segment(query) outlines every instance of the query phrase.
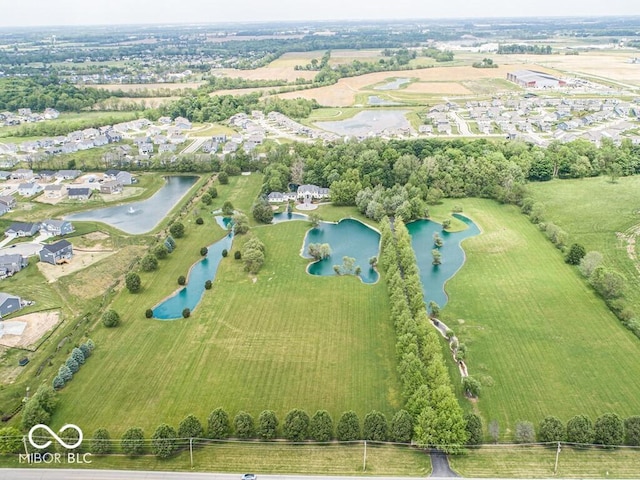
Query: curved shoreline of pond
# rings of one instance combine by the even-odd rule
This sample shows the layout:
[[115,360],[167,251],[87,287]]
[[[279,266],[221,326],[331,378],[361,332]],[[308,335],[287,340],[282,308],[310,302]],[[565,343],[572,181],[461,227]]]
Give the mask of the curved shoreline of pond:
[[[381,245],[381,234],[379,230],[356,218],[350,217],[345,217],[336,222],[337,221],[321,221],[321,223],[338,226],[342,221],[353,221],[375,232],[378,236],[377,248],[375,257],[379,257]],[[376,275],[375,280],[370,282],[365,281],[363,277],[364,268],[361,267],[361,274],[352,276],[357,276],[362,283],[368,285],[376,285],[380,280],[381,276],[377,269],[369,267],[369,269],[374,271]],[[314,265],[318,264],[327,259],[322,259],[309,262],[306,267],[305,270],[308,275],[319,277],[325,276],[327,277],[334,276],[343,276],[336,273],[332,275],[311,273],[309,270]],[[305,255],[305,246],[307,246],[308,235],[316,228],[312,227],[305,234],[300,252],[301,257],[307,260],[314,259],[312,257]]]
[[[147,199],[128,202],[122,202],[112,206],[95,208],[65,216],[64,220],[73,221],[99,222],[130,235],[143,235],[155,230],[171,212],[184,198],[202,176],[196,175],[164,175],[165,184]],[[145,226],[141,230],[135,227],[140,223],[135,221],[136,212],[145,213],[144,209],[152,208],[156,202],[160,202],[161,207],[155,206],[155,212],[151,218],[158,217],[154,224]],[[167,191],[174,180],[178,183],[174,187],[178,192]],[[125,219],[116,224],[111,218]],[[135,209],[133,213],[127,211],[131,208]]]
[[[454,217],[462,221],[468,227],[463,230],[456,232],[447,232],[441,228],[441,224],[429,219],[422,219],[406,224],[412,239],[412,245],[416,258],[420,277],[423,287],[424,300],[427,307],[432,300],[441,308],[445,306],[449,298],[445,288],[448,281],[456,275],[466,262],[466,253],[461,243],[467,239],[478,235],[482,232],[475,222],[468,217],[455,213]],[[433,234],[444,232],[442,236],[444,241],[444,246],[437,249],[441,251],[446,247],[448,251],[446,257],[443,253],[443,264],[453,257],[458,264],[455,269],[448,271],[442,271],[442,265],[434,266],[432,260],[431,251],[436,248],[431,241]],[[429,235],[428,239],[422,238],[425,234],[424,230],[416,231],[416,229],[421,227],[426,229]],[[429,253],[425,253],[425,247],[417,245],[418,241],[432,247],[426,249]],[[437,277],[443,276],[447,277],[441,280]],[[433,224],[436,228],[429,226]]]
[[[221,253],[223,249],[229,250],[232,245],[234,236],[233,230],[207,247],[208,251],[206,256],[195,262],[190,267],[186,277],[185,285],[178,288],[158,302],[152,309],[154,319],[162,321],[170,321],[182,319],[182,311],[188,307],[192,314],[199,305],[206,290],[204,283],[208,280],[213,281],[223,257]],[[183,304],[179,312],[174,312],[168,313],[162,312],[159,314],[167,316],[156,316],[156,310],[190,288],[200,290],[198,298],[193,307]],[[210,259],[215,264],[210,267],[210,271],[212,278],[208,278],[199,285],[190,282],[193,270],[205,262],[209,263]],[[216,222],[221,228],[225,228],[224,221],[218,220],[223,217],[216,217]],[[224,248],[215,248],[220,246]],[[209,272],[202,272],[208,274]]]

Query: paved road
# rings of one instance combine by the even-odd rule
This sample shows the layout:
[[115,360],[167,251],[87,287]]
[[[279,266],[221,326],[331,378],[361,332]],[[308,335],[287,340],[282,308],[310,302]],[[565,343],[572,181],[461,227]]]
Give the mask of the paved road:
[[9,254],[19,254],[23,256],[28,257],[32,255],[37,255],[43,247],[43,245],[36,243],[26,242],[15,244],[13,246],[4,248],[0,248],[0,255]]
[[432,467],[432,472],[430,477],[444,478],[461,477],[450,468],[447,456],[441,452],[432,451],[430,455],[431,459]]
[[[23,468],[25,469],[0,469],[0,477],[15,480],[240,480],[241,474],[200,473],[182,472],[121,471],[111,470],[53,469]],[[259,475],[257,480],[295,480],[299,479],[310,480],[416,480],[416,477],[357,477],[351,476],[347,477],[329,476],[285,475]]]
[[460,134],[466,136],[474,136],[474,133],[470,130],[469,126],[466,121],[459,116],[456,112],[450,111],[449,114],[450,116],[456,123]]

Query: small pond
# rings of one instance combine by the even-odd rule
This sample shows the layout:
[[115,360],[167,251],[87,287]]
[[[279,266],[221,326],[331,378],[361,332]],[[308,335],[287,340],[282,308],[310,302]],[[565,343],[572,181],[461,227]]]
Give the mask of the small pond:
[[154,229],[158,224],[190,189],[197,180],[198,176],[167,176],[165,185],[147,200],[129,203],[121,205],[85,211],[67,216],[65,220],[76,221],[95,221],[102,222],[130,234],[144,234]]
[[[462,266],[465,260],[465,254],[461,246],[461,240],[478,235],[480,231],[474,222],[462,215],[454,214],[454,216],[466,224],[467,228],[463,231],[450,233],[443,230],[441,224],[428,220],[419,220],[406,225],[412,238],[412,244],[416,257],[424,292],[424,298],[427,305],[432,301],[436,302],[440,307],[444,307],[448,299],[444,289],[445,284]],[[444,245],[439,248],[442,256],[442,263],[436,267],[432,263],[432,251],[435,247],[433,237],[436,231],[444,241]]]
[[371,105],[401,105],[401,103],[382,98],[378,96],[369,96],[368,99],[368,104]]
[[370,133],[379,134],[386,130],[413,129],[405,116],[410,111],[406,110],[366,110],[359,113],[349,119],[338,121],[315,122],[317,127],[342,135],[366,136]]
[[275,224],[295,220],[309,221],[309,217],[303,214],[292,212],[291,213],[285,212],[274,213],[274,217],[272,223]]
[[[214,279],[220,262],[222,259],[222,250],[226,249],[231,250],[233,235],[231,232],[217,242],[209,246],[207,256],[193,265],[190,270],[187,279],[187,284],[178,291],[153,308],[153,317],[162,320],[169,320],[182,318],[182,312],[186,307],[193,311],[201,300],[205,290],[205,281]],[[226,229],[230,219],[217,216],[216,221],[222,228]]]
[[343,257],[348,256],[356,259],[355,265],[361,268],[360,278],[365,283],[375,283],[378,279],[378,273],[370,267],[369,262],[370,257],[379,255],[380,234],[361,222],[353,219],[344,219],[337,223],[321,222],[317,228],[310,229],[305,237],[303,250],[304,256],[308,258],[306,254],[309,243],[329,243],[331,250],[331,257],[310,264],[307,270],[311,275],[330,276],[335,276],[334,265],[341,265]]
[[389,90],[398,90],[401,86],[410,82],[411,80],[408,78],[396,78],[396,79],[390,82],[380,86],[374,87],[374,90],[384,91]]

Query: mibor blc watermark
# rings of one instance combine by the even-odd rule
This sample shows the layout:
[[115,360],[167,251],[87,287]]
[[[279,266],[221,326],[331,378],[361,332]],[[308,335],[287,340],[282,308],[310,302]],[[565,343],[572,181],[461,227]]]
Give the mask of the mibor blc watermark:
[[66,449],[72,450],[80,446],[83,440],[83,432],[77,425],[71,424],[64,425],[58,432],[58,434],[70,429],[77,431],[78,435],[78,439],[74,443],[68,444],[46,425],[42,424],[37,424],[30,429],[27,436],[23,438],[25,447],[25,454],[19,454],[19,462],[31,464],[59,464],[63,463],[70,464],[90,464],[92,454],[71,452],[61,453],[39,452],[28,453],[27,440],[31,446],[37,450],[43,450],[49,447],[53,441],[47,440],[42,443],[38,443],[39,437],[33,433],[39,430],[44,430],[55,439],[56,442]]

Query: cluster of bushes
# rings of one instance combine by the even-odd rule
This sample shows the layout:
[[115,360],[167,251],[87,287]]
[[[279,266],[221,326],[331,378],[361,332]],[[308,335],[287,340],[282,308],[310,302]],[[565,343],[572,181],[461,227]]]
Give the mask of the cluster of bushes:
[[80,368],[85,362],[91,354],[95,347],[94,343],[90,338],[88,341],[73,349],[66,361],[60,367],[57,375],[53,380],[52,387],[57,390],[62,388],[72,379],[74,374],[78,372]]
[[55,409],[58,401],[57,396],[53,388],[45,385],[41,385],[33,396],[27,400],[23,409],[21,422],[21,426],[24,431],[28,431],[32,427],[37,424],[48,424]]
[[203,194],[201,199],[202,201],[205,205],[209,205],[212,203],[213,199],[217,198],[218,195],[217,188],[213,186],[211,186],[207,191],[207,192]]
[[266,197],[261,195],[257,200],[252,207],[252,215],[254,219],[258,222],[266,224],[270,224],[272,222],[274,214],[273,215],[273,210]]
[[610,309],[627,329],[631,330],[640,339],[640,323],[636,318],[635,312],[627,306],[622,298],[626,287],[626,280],[617,270],[602,265],[603,257],[601,253],[596,251],[586,252],[585,247],[574,242],[567,250],[568,234],[552,223],[544,223],[544,206],[540,203],[535,203],[528,198],[523,201],[521,208],[522,212],[527,215],[531,221],[544,231],[552,243],[562,251],[566,251],[565,260],[568,264],[577,265],[579,270],[598,294],[603,298]]
[[380,223],[381,239],[381,255],[379,263],[387,274],[392,318],[396,330],[397,340],[396,346],[403,397],[406,401],[406,410],[415,420],[415,438],[419,444],[438,448],[450,452],[457,451],[467,440],[466,423],[453,391],[435,330],[431,326],[426,311],[419,274],[410,236],[402,219],[396,217],[393,226],[387,217]]
[[256,236],[252,236],[242,245],[241,256],[244,264],[244,268],[248,273],[257,274],[263,265],[265,260],[265,246]]
[[[573,417],[565,424],[558,418],[554,416],[547,416],[541,421],[536,430],[530,421],[517,421],[514,432],[514,442],[519,443],[532,443],[536,442],[549,443],[563,442],[584,445],[597,444],[595,445],[614,446],[624,445],[631,446],[640,446],[640,416],[631,416],[623,420],[620,416],[614,413],[605,413],[597,418],[595,424],[587,415],[577,415]],[[500,427],[496,421],[491,421],[488,428],[491,440],[497,442],[499,438]]]

